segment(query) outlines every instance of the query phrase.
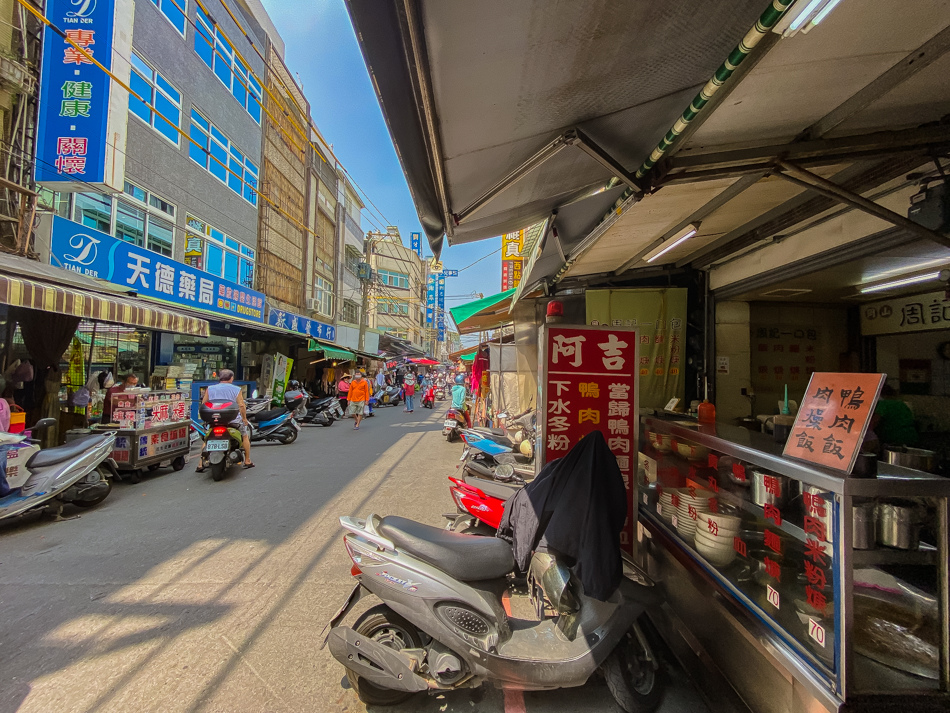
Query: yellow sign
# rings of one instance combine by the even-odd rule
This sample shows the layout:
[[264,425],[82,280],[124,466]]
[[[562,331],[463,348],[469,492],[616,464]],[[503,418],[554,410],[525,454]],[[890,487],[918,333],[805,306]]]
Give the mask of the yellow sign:
[[505,234],[502,238],[502,292],[518,287],[520,283],[522,275],[524,240],[525,232],[523,229],[516,232]]
[[441,273],[443,270],[443,263],[437,260],[433,257],[430,261],[429,265],[431,273]]

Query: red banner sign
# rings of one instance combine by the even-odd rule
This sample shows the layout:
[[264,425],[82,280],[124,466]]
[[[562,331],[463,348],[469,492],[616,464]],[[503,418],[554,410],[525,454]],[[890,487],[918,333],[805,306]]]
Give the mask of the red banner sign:
[[563,456],[588,433],[595,430],[601,431],[617,460],[627,490],[628,518],[621,536],[622,547],[631,552],[636,518],[633,489],[635,470],[637,466],[638,404],[638,333],[633,329],[563,325],[549,325],[544,330],[542,360],[543,451],[546,463]]

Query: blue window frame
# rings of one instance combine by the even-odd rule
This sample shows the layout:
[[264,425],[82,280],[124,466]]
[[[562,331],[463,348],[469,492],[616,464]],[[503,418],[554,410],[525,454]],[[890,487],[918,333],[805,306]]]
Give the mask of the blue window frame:
[[[132,70],[130,78],[130,86],[145,102],[130,93],[129,98],[130,112],[152,127],[177,147],[180,135],[178,129],[181,123],[181,95],[177,89],[133,51],[131,57]],[[166,118],[174,122],[170,123]]]
[[195,252],[204,255],[203,269],[210,273],[252,289],[254,280],[255,250],[192,215],[188,215],[186,222],[186,243],[192,245]]
[[257,206],[258,167],[231,143],[227,136],[194,109],[192,108],[190,136],[198,145],[192,144],[189,148],[189,156],[235,192],[253,205]]
[[187,12],[187,0],[151,0],[162,12],[165,16],[183,37],[185,34],[185,28]]
[[259,82],[255,79],[250,70],[234,50],[206,13],[198,6],[196,12],[196,29],[194,45],[197,54],[231,92],[240,105],[246,110],[257,123],[261,122],[262,106],[262,90]]

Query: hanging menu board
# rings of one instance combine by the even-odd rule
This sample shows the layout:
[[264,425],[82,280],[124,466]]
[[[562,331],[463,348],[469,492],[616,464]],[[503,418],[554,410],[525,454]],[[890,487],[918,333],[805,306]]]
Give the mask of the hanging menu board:
[[575,325],[547,325],[542,332],[542,433],[544,440],[541,450],[545,463],[564,456],[586,435],[595,430],[601,431],[616,458],[626,487],[628,500],[628,518],[621,536],[621,546],[631,552],[636,516],[633,492],[633,478],[637,467],[638,403],[638,344],[637,331],[632,329]]
[[886,374],[816,372],[811,378],[784,450],[784,455],[849,473],[861,449]]

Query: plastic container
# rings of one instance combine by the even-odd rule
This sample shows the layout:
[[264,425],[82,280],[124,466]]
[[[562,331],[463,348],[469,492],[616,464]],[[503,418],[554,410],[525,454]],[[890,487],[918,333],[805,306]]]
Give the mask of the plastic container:
[[698,421],[706,423],[714,423],[716,420],[716,409],[714,404],[708,401],[704,401],[698,405],[697,414]]
[[200,405],[199,410],[199,416],[203,422],[211,424],[215,423],[224,424],[228,424],[237,419],[240,413],[239,407],[236,401],[227,400],[225,401],[209,401]]
[[22,433],[25,429],[26,412],[13,412],[10,416],[10,422],[9,433],[17,434]]

